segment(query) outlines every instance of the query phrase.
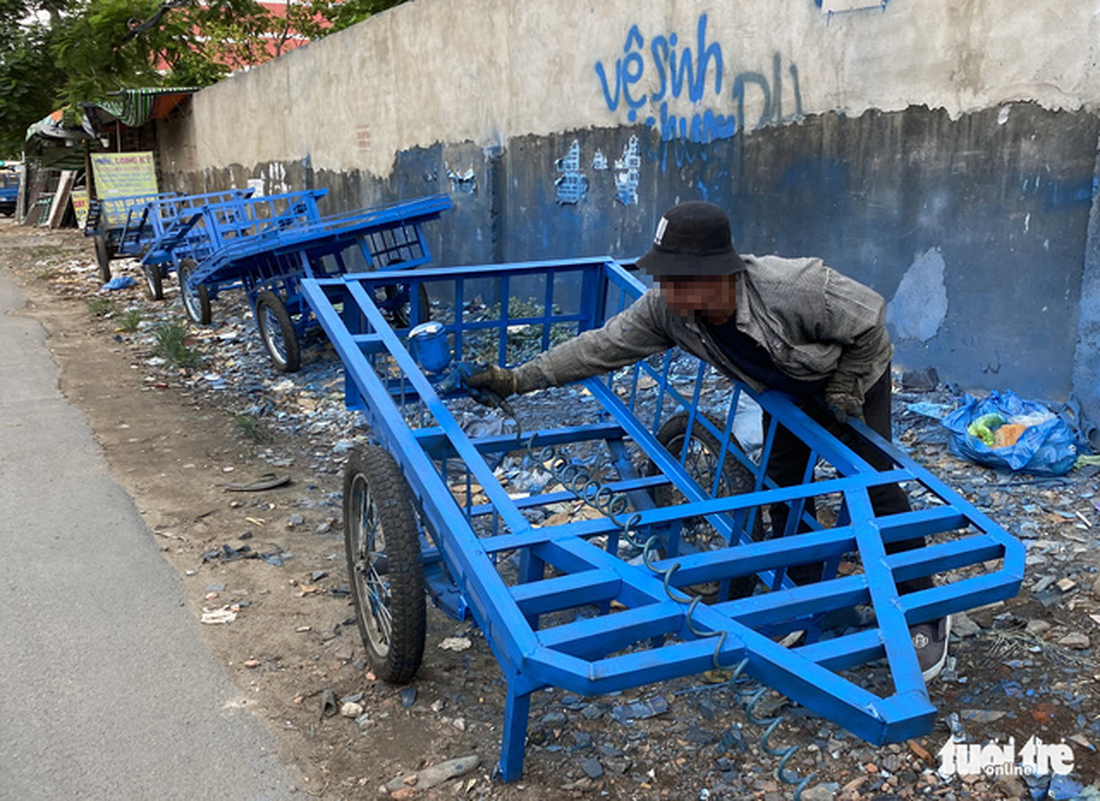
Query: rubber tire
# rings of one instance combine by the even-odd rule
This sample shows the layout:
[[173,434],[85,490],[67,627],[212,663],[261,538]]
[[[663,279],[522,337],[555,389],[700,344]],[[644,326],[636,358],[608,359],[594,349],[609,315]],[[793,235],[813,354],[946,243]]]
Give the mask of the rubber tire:
[[[728,453],[723,468],[723,479],[719,486],[719,497],[753,491],[755,487],[755,476]],[[657,441],[678,459],[681,454],[689,417],[687,410],[672,415],[661,427],[656,435]],[[700,445],[712,454],[720,453],[720,442],[712,433],[697,423],[692,429],[690,449]],[[754,576],[746,576],[731,581],[730,599],[746,597],[753,593],[758,579]],[[655,502],[662,508],[682,502],[682,497],[678,491],[666,485],[656,489]],[[753,523],[752,540],[761,541],[765,535],[761,511],[757,508]],[[724,426],[709,415],[704,415],[717,430],[723,430]],[[691,462],[689,457],[689,471],[702,486],[709,491],[708,486],[700,481],[701,476],[690,468]],[[646,470],[646,475],[656,475],[657,467],[649,461]],[[702,519],[695,524],[704,526],[716,537],[716,532]],[[732,445],[741,448],[736,439],[731,435]],[[690,518],[685,523],[685,527],[692,525]]]
[[105,284],[111,280],[111,271],[110,262],[113,256],[112,250],[109,245],[105,235],[94,236],[95,254],[98,266],[101,283]]
[[188,279],[197,267],[196,261],[190,259],[184,259],[179,262],[177,272],[181,293],[181,297],[185,312],[193,323],[201,325],[209,325],[212,320],[211,305],[207,288],[201,284],[193,289],[188,286]]
[[[411,303],[394,310],[391,314],[391,319],[394,328],[400,329],[409,328],[413,323],[410,317],[411,313]],[[418,286],[418,292],[423,318],[415,322],[418,324],[431,320],[431,309],[429,296],[425,285],[421,282]],[[385,299],[390,300],[398,294],[399,290],[397,285],[384,285]]]
[[[259,293],[256,303],[255,315],[261,338],[273,366],[277,371],[287,373],[296,372],[301,366],[300,346],[296,332],[288,310],[280,297],[270,290],[264,290]],[[282,340],[283,352],[279,353],[272,340],[276,332],[268,327],[273,318],[278,328],[278,335]]]
[[156,301],[160,301],[164,299],[162,269],[160,265],[143,265],[142,267],[145,280],[146,293],[150,300]]
[[[404,684],[412,680],[422,661],[426,634],[426,591],[418,531],[405,480],[393,456],[380,446],[368,446],[351,452],[344,476],[344,530],[348,573],[359,629],[373,674],[387,683]],[[389,592],[383,606],[389,614],[390,626],[388,633],[380,615],[371,604],[372,588],[376,598],[383,592]],[[385,573],[373,572],[373,581],[366,571],[383,564]]]

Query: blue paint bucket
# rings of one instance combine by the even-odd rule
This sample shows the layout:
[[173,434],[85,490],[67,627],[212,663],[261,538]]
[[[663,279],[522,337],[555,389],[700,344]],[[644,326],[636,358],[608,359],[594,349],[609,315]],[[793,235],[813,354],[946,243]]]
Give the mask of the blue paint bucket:
[[452,355],[443,324],[438,321],[429,321],[419,324],[410,330],[408,336],[410,353],[422,369],[430,373],[440,373],[449,366],[452,359]]

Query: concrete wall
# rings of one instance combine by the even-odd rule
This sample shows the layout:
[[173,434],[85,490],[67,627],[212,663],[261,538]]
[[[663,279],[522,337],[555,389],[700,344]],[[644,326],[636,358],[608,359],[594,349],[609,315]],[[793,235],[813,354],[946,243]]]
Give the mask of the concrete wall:
[[877,288],[888,299],[899,367],[936,366],[942,377],[968,388],[1011,388],[1022,394],[1061,400],[1076,392],[1090,416],[1100,421],[1100,323],[1096,237],[1088,227],[1095,194],[1100,84],[1096,70],[1100,9],[1096,0],[1006,3],[990,0],[753,0],[719,5],[683,0],[659,3],[495,0],[417,0],[197,94],[187,114],[161,130],[162,167],[180,189],[213,189],[260,178],[268,191],[317,186],[330,187],[329,211],[441,191],[450,192],[457,208],[436,231],[442,260],[457,263],[605,253],[627,258],[645,251],[660,213],[677,200],[705,197],[728,208],[739,246],[747,252],[822,255],[839,269]]

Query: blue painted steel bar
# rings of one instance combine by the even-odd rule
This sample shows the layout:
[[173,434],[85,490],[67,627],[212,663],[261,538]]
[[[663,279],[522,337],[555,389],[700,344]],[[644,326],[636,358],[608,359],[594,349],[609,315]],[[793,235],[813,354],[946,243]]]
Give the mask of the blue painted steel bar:
[[[296,324],[299,336],[311,322],[310,311],[300,292],[299,279],[332,276],[353,268],[343,254],[349,249],[357,249],[361,263],[353,269],[393,270],[417,267],[430,260],[430,252],[421,225],[436,218],[452,205],[446,196],[434,196],[322,218],[316,203],[326,189],[255,198],[242,198],[203,205],[189,218],[180,220],[179,226],[192,225],[186,236],[171,252],[174,262],[186,256],[198,262],[188,281],[192,288],[205,287],[211,298],[227,288],[243,287],[254,311],[260,291],[271,290],[281,297]],[[415,308],[420,299],[411,299]]]
[[[471,437],[460,427],[451,406],[468,402],[455,394],[439,395],[377,305],[375,290],[388,280],[375,272],[302,279],[302,294],[343,360],[351,399],[360,405],[375,438],[393,454],[406,478],[428,541],[422,558],[435,571],[441,563],[484,634],[508,682],[500,765],[505,780],[520,778],[530,693],[548,685],[585,695],[617,691],[748,661],[745,673],[875,744],[899,741],[929,732],[935,715],[909,638],[908,625],[1013,595],[1022,579],[1023,546],[923,468],[857,422],[855,429],[887,458],[889,469],[876,470],[786,398],[737,386],[683,354],[583,382],[590,423],[539,429],[533,443],[503,436]],[[598,326],[645,290],[623,266],[602,258],[417,270],[402,277],[412,286],[450,287],[454,313],[438,316],[459,360],[484,354],[502,364],[512,358],[512,337],[531,330],[543,348],[553,341],[550,331],[576,333]],[[687,414],[688,431],[704,431],[720,445],[714,463],[744,472],[751,490],[731,497],[715,497],[720,485],[714,473],[701,482],[686,442],[672,453],[656,437],[663,421],[677,411]],[[836,477],[778,488],[766,473],[778,424],[799,436]],[[803,516],[810,531],[755,542],[747,524],[778,503],[801,513],[810,498],[837,508],[835,524]],[[554,478],[540,490],[516,499],[485,460],[489,455],[519,449],[546,465]],[[560,520],[561,514],[532,524],[525,512],[562,502],[570,459],[561,448],[585,448],[584,479],[573,488],[601,507],[593,519]],[[867,491],[877,485],[914,481],[936,497],[937,505],[892,515],[875,515]],[[772,417],[758,462],[750,458],[732,437],[744,392]],[[755,575],[762,581],[751,596],[688,603],[693,587]],[[860,686],[859,672],[885,659],[894,688],[885,698]],[[871,610],[854,633],[817,640],[835,616],[853,616],[859,608]],[[798,587],[785,578],[787,567],[821,562],[828,567],[822,581]],[[500,314],[476,320],[464,303],[476,293],[498,298]],[[567,309],[553,286],[567,277],[583,288],[578,303]],[[934,534],[936,543],[888,556],[885,544]],[[919,576],[934,576],[939,587],[899,595],[898,583]],[[644,544],[642,563],[626,561],[618,546]],[[708,544],[688,529],[709,524],[719,537]],[[805,640],[789,648],[778,641],[796,629],[808,631]],[[528,398],[515,398],[516,413],[524,419]],[[842,559],[856,572],[842,577],[835,572]],[[652,390],[639,387],[642,376],[657,383]]]

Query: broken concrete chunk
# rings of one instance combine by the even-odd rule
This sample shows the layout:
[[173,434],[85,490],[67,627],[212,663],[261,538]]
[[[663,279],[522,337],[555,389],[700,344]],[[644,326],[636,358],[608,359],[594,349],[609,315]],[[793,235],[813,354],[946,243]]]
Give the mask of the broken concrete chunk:
[[965,638],[977,635],[981,632],[981,627],[972,620],[964,613],[959,612],[952,615],[951,626],[951,631],[961,638]]
[[1090,647],[1090,638],[1086,635],[1080,632],[1072,632],[1058,640],[1058,644],[1065,647],[1078,650],[1086,649]]

